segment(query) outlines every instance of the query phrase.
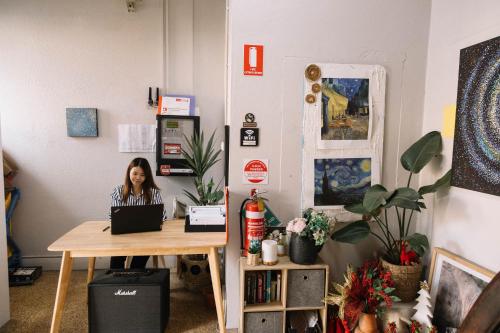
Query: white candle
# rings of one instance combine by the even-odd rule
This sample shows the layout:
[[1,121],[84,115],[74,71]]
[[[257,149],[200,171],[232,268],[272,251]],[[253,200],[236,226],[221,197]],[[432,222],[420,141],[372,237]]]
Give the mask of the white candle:
[[269,265],[273,265],[277,263],[278,261],[277,252],[278,254],[277,242],[273,240],[266,240],[262,241],[262,259],[263,263]]

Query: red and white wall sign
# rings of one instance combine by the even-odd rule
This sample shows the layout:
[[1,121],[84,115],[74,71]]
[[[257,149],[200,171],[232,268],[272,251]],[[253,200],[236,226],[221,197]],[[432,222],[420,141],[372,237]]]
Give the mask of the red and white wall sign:
[[245,159],[243,162],[243,184],[268,184],[268,159]]
[[252,45],[244,44],[244,75],[263,76],[263,45]]

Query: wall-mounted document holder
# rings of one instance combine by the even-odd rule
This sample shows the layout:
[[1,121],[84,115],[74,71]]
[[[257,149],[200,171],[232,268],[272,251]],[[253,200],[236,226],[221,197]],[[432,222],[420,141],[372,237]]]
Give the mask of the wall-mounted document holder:
[[188,146],[185,138],[191,138],[195,133],[199,133],[200,125],[200,120],[198,116],[181,116],[157,115],[157,145],[156,149],[157,161],[157,176],[193,176],[193,170],[186,166],[186,161],[182,154],[182,149],[188,150]]
[[188,206],[188,214],[185,221],[185,232],[226,232],[226,205],[217,205],[215,206]]

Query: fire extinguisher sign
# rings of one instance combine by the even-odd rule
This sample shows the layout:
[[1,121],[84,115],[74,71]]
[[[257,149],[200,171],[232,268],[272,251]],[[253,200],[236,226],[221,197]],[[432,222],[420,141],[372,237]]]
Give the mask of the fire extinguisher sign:
[[244,75],[263,76],[263,45],[252,45],[244,44]]
[[243,184],[268,184],[268,159],[245,159],[243,162]]

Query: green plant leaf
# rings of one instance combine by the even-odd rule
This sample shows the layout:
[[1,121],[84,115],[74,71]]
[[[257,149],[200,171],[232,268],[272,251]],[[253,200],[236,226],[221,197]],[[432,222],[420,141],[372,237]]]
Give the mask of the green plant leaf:
[[440,132],[436,131],[432,131],[423,136],[423,137],[409,147],[402,155],[400,160],[403,167],[408,171],[415,173],[419,173],[424,166],[435,156],[441,152],[442,146],[442,141]]
[[401,300],[399,297],[395,296],[390,296],[390,297],[393,301],[394,302],[400,302]]
[[416,252],[418,256],[422,257],[425,253],[426,251],[429,247],[429,243],[426,235],[424,235],[419,233],[415,233],[411,235],[405,238],[405,239],[408,243],[411,249],[412,249]]
[[394,193],[387,203],[386,208],[389,208],[394,206],[404,208],[420,211],[420,207],[416,201],[421,197],[418,192],[410,188],[404,188],[398,188]]
[[370,231],[370,227],[367,222],[363,220],[360,220],[355,222],[350,223],[346,226],[341,229],[336,231],[331,235],[331,239],[336,241],[353,244],[365,238],[369,235]]
[[344,206],[344,209],[348,211],[353,213],[365,215],[369,215],[371,213],[365,209],[363,205],[363,203],[354,203],[356,204],[352,204]]
[[396,288],[388,287],[384,289],[384,291],[387,295],[388,294],[394,291],[395,289]]
[[201,202],[199,200],[195,195],[190,192],[186,190],[184,190],[185,195],[192,201],[194,201],[192,202],[196,204],[194,205],[201,205]]
[[451,168],[449,171],[434,183],[434,184],[421,187],[418,191],[421,195],[424,195],[428,193],[433,193],[437,191],[440,187],[445,186],[450,186],[451,178]]
[[386,200],[391,194],[381,185],[377,184],[369,188],[366,192],[364,196],[363,202],[363,206],[368,212],[372,212],[381,206],[386,205]]
[[417,202],[418,206],[422,209],[426,209],[427,208],[424,202],[417,201],[419,202]]

